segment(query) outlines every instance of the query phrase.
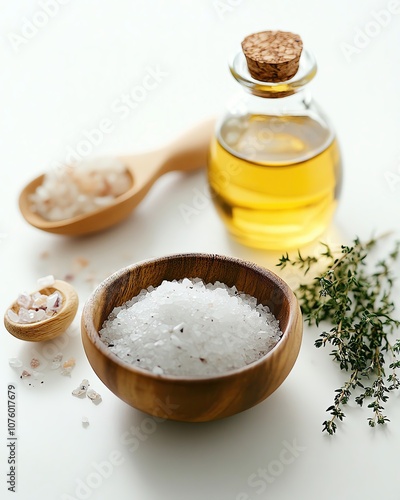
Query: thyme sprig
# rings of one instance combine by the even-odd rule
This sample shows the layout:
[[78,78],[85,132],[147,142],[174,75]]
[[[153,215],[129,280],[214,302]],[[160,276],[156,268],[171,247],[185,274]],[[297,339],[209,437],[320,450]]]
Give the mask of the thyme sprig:
[[324,421],[322,430],[332,435],[337,431],[337,423],[345,418],[344,407],[352,396],[360,407],[365,403],[373,415],[367,420],[371,427],[388,422],[384,407],[391,392],[400,388],[400,340],[392,342],[389,338],[400,325],[400,321],[392,317],[395,306],[392,297],[394,279],[393,266],[400,254],[400,242],[396,243],[392,251],[386,258],[377,262],[372,269],[367,265],[368,254],[377,244],[379,237],[363,243],[357,237],[351,246],[342,245],[338,251],[333,250],[325,243],[319,257],[303,257],[300,252],[293,259],[287,254],[281,257],[278,265],[282,268],[289,266],[300,269],[304,275],[321,265],[322,258],[326,263],[324,270],[318,273],[311,282],[302,284],[295,291],[306,322],[317,325],[324,321],[331,323],[332,327],[329,331],[323,331],[315,342],[317,348],[331,346],[331,354],[341,369],[349,374],[348,379],[335,393],[333,404],[327,408],[330,418]]

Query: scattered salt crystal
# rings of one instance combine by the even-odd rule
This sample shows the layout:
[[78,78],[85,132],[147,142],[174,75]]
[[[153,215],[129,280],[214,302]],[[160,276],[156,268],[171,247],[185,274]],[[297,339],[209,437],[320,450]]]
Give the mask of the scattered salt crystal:
[[84,396],[86,395],[88,387],[90,385],[88,380],[87,379],[83,379],[81,383],[77,388],[72,391],[72,395],[79,397]]
[[36,358],[32,358],[30,362],[30,364],[31,368],[35,369],[39,367],[40,365],[40,361]]
[[69,218],[95,210],[102,206],[110,204],[115,198],[128,190],[131,185],[131,179],[126,167],[118,158],[113,157],[105,158],[84,159],[74,166],[67,166],[49,171],[45,176],[43,182],[30,197],[32,210],[48,220],[54,221]]
[[62,369],[61,374],[64,375],[70,375],[70,374],[75,366],[76,362],[74,358],[70,358],[62,364]]
[[68,359],[68,360],[64,362],[63,367],[63,368],[67,368],[74,367],[76,363],[74,358],[72,358]]
[[51,369],[55,370],[61,367],[62,360],[63,358],[63,354],[61,353],[57,353],[59,354],[55,355],[52,361],[51,365]]
[[82,423],[83,427],[85,427],[89,426],[89,419],[85,416],[83,416],[82,419]]
[[101,395],[92,389],[88,389],[86,394],[89,399],[91,399],[94,404],[99,404],[102,400]]
[[23,370],[21,374],[20,378],[26,378],[31,376],[31,373],[29,371],[25,370]]
[[270,311],[268,307],[257,303],[256,299],[222,283],[206,284],[199,278],[191,279],[186,278],[179,281],[164,281],[158,288],[150,287],[123,305],[114,309],[100,331],[100,337],[113,353],[126,362],[148,370],[158,375],[205,376],[215,375],[248,365],[263,356],[275,346],[282,334],[279,328],[279,323]]
[[47,275],[49,276],[42,277],[37,280],[37,285],[40,289],[43,288],[45,288],[54,285],[55,280],[53,275]]
[[13,368],[19,368],[23,366],[23,362],[20,359],[16,358],[10,358],[9,361],[9,366]]

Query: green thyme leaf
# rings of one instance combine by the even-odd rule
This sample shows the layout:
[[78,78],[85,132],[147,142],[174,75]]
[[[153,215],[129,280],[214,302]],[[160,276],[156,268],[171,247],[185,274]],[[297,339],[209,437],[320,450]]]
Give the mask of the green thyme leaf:
[[372,270],[368,261],[369,253],[378,243],[378,238],[363,243],[356,237],[351,246],[342,245],[338,251],[324,244],[319,256],[305,257],[299,251],[293,259],[287,253],[281,257],[278,264],[282,269],[288,266],[299,269],[304,276],[320,265],[323,258],[327,263],[323,271],[316,272],[313,280],[298,287],[296,293],[306,322],[311,325],[319,325],[322,321],[331,323],[332,327],[329,331],[323,331],[315,342],[317,348],[330,347],[330,354],[342,370],[348,373],[348,379],[335,393],[333,403],[327,410],[331,417],[323,423],[323,431],[333,435],[337,429],[337,423],[345,418],[344,407],[352,397],[359,406],[365,405],[373,414],[367,421],[371,427],[388,422],[384,407],[391,392],[400,388],[400,379],[398,373],[400,369],[400,340],[391,341],[390,336],[400,327],[400,322],[392,317],[395,307],[392,297],[394,280],[393,265],[400,257],[400,242],[396,242],[394,248],[387,256],[374,264]]

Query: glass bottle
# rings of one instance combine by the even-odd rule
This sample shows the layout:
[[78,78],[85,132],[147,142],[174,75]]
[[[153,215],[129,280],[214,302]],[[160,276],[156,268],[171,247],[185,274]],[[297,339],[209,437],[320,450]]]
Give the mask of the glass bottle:
[[229,65],[233,76],[247,93],[243,92],[243,97],[217,124],[216,133],[211,145],[208,166],[208,178],[214,203],[219,213],[232,236],[240,242],[253,247],[281,250],[299,247],[319,237],[331,221],[339,196],[341,181],[341,156],[335,134],[327,118],[311,98],[307,85],[315,76],[317,68],[313,54],[303,49],[297,74],[288,81],[275,83],[258,81],[250,76],[243,52],[236,54]]

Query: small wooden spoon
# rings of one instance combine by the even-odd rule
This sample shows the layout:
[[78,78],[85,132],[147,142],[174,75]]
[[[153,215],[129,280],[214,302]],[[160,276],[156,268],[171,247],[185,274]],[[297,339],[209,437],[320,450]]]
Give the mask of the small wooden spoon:
[[[7,330],[14,336],[22,340],[33,341],[35,342],[49,340],[54,338],[65,332],[72,322],[76,314],[79,302],[77,294],[75,290],[69,283],[59,280],[55,280],[54,284],[48,287],[42,288],[38,291],[45,295],[49,295],[57,291],[62,295],[63,302],[60,310],[53,316],[42,321],[31,323],[18,323],[13,321],[8,317],[7,312],[4,316],[4,324]],[[20,306],[15,302],[8,308],[18,313]]]
[[30,197],[43,182],[44,175],[39,176],[28,184],[20,194],[19,203],[20,210],[26,221],[36,228],[49,232],[73,236],[97,232],[113,225],[125,219],[144,197],[158,178],[167,172],[177,170],[188,172],[206,165],[208,150],[214,127],[214,120],[210,120],[195,127],[168,146],[158,150],[137,155],[119,157],[126,166],[132,178],[132,184],[129,190],[116,198],[112,204],[98,209],[89,213],[58,221],[48,221],[36,213],[32,212],[31,207]]

